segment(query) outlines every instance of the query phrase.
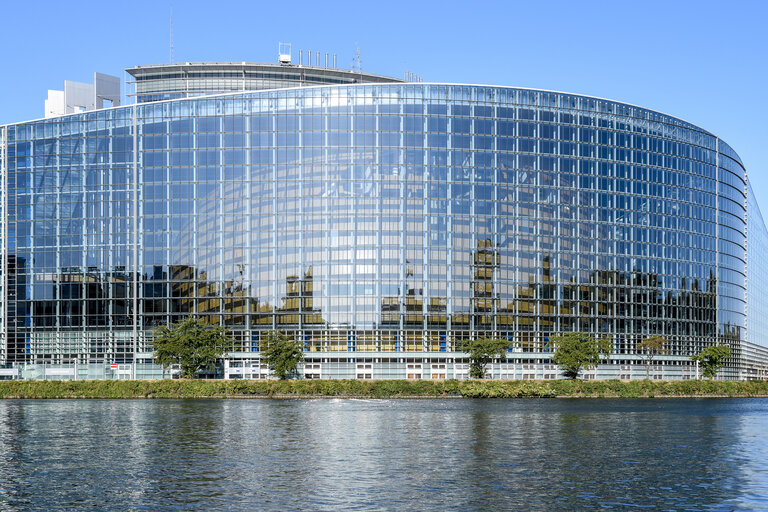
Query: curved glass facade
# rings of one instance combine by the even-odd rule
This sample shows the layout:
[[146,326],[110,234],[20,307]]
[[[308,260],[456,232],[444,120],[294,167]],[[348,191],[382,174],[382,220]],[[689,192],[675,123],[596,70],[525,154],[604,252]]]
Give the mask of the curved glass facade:
[[764,313],[768,308],[768,293],[765,289],[765,284],[768,280],[768,266],[765,262],[764,255],[768,254],[768,235],[758,203],[750,184],[748,182],[747,209],[748,249],[747,268],[747,316],[748,320],[747,341],[754,344],[768,347],[768,317]]
[[727,342],[737,351],[746,333],[746,176],[737,154],[716,136],[684,121],[634,106],[577,95],[511,88],[428,84],[377,84],[286,89],[141,104],[4,127],[3,300],[6,362],[133,361],[134,352],[144,353],[151,329],[194,313],[235,332],[234,354],[258,353],[261,333],[275,328],[304,340],[309,361],[344,367],[378,376],[407,376],[385,370],[384,360],[432,376],[458,375],[439,367],[462,360],[455,350],[457,340],[490,334],[510,341],[510,376],[520,377],[526,363],[537,364],[535,377],[551,376],[547,343],[552,334],[579,330],[613,338],[616,366],[636,364],[635,344],[654,333],[671,339],[670,355],[661,359],[686,379],[690,355],[710,344]]
[[766,335],[768,331],[768,292],[764,284],[768,281],[768,263],[763,255],[768,254],[768,235],[759,206],[751,185],[748,179],[747,184],[747,305],[747,324],[746,341],[742,344],[741,363],[741,377],[750,379],[755,378],[763,380],[768,376],[768,339]]

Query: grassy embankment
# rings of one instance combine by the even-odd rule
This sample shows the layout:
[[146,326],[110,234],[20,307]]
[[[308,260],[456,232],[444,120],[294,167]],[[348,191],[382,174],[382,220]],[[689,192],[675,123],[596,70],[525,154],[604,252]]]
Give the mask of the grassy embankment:
[[355,397],[378,398],[418,397],[431,398],[448,397],[481,398],[568,397],[620,397],[624,398],[714,396],[768,396],[768,382],[756,381],[567,381],[563,380],[541,381],[487,381],[473,380],[417,381],[395,380],[369,381],[347,380],[249,381],[237,380],[166,380],[136,381],[0,381],[0,399],[15,398],[272,398],[309,397]]

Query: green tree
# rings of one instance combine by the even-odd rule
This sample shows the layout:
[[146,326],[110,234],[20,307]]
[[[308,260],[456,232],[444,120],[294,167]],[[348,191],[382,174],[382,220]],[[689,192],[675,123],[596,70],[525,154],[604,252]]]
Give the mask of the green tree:
[[572,379],[576,379],[582,369],[588,370],[597,366],[603,356],[607,357],[611,353],[612,347],[611,340],[605,337],[597,339],[585,333],[579,332],[570,332],[554,336],[550,340],[549,345],[554,348],[554,354],[551,360],[560,367],[565,377]]
[[303,348],[300,343],[292,339],[287,335],[278,331],[271,331],[266,334],[265,340],[263,342],[266,346],[261,352],[262,357],[269,367],[279,379],[283,380],[287,378],[289,374],[295,371],[298,365],[304,358]]
[[194,378],[200,369],[212,369],[218,359],[222,357],[227,348],[231,346],[232,340],[221,326],[202,323],[201,319],[194,317],[189,317],[179,323],[161,326],[156,329],[152,344],[155,362],[165,368],[174,364],[179,364],[181,368],[181,377],[186,378]]
[[731,352],[730,348],[724,345],[723,345],[705,347],[699,354],[691,357],[691,360],[698,361],[701,366],[703,371],[703,375],[711,380],[715,377],[718,371],[725,363],[727,359],[731,357]]
[[645,351],[646,380],[650,380],[650,366],[654,357],[660,354],[667,354],[670,352],[666,347],[669,342],[664,336],[655,335],[647,338],[643,341],[637,344],[638,351]]
[[470,366],[470,378],[482,379],[485,375],[485,367],[497,357],[502,357],[509,348],[510,344],[509,340],[487,337],[484,337],[466,341],[460,345],[461,350],[469,354]]

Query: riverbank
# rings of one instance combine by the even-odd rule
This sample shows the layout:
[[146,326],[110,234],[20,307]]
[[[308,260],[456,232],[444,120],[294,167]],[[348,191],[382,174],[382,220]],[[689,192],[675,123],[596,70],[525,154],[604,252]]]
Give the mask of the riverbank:
[[553,380],[549,381],[433,380],[412,381],[404,380],[299,380],[293,381],[195,380],[113,380],[109,381],[0,381],[0,399],[29,399],[80,398],[84,399],[111,398],[388,398],[528,398],[541,397],[582,398],[719,397],[768,397],[768,381],[585,381]]

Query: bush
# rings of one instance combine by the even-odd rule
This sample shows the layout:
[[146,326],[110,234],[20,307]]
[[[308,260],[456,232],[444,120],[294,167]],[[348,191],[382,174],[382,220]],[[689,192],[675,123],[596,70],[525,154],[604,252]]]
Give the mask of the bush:
[[662,396],[768,396],[768,381],[649,381],[645,380],[623,381],[612,380],[604,381],[554,380],[549,381],[447,380],[379,380],[371,381],[349,380],[204,380],[181,379],[177,380],[91,381],[0,381],[0,398],[174,398],[263,397],[289,396],[300,397],[328,396],[383,398],[412,397],[514,398],[531,397],[617,397],[628,398]]

